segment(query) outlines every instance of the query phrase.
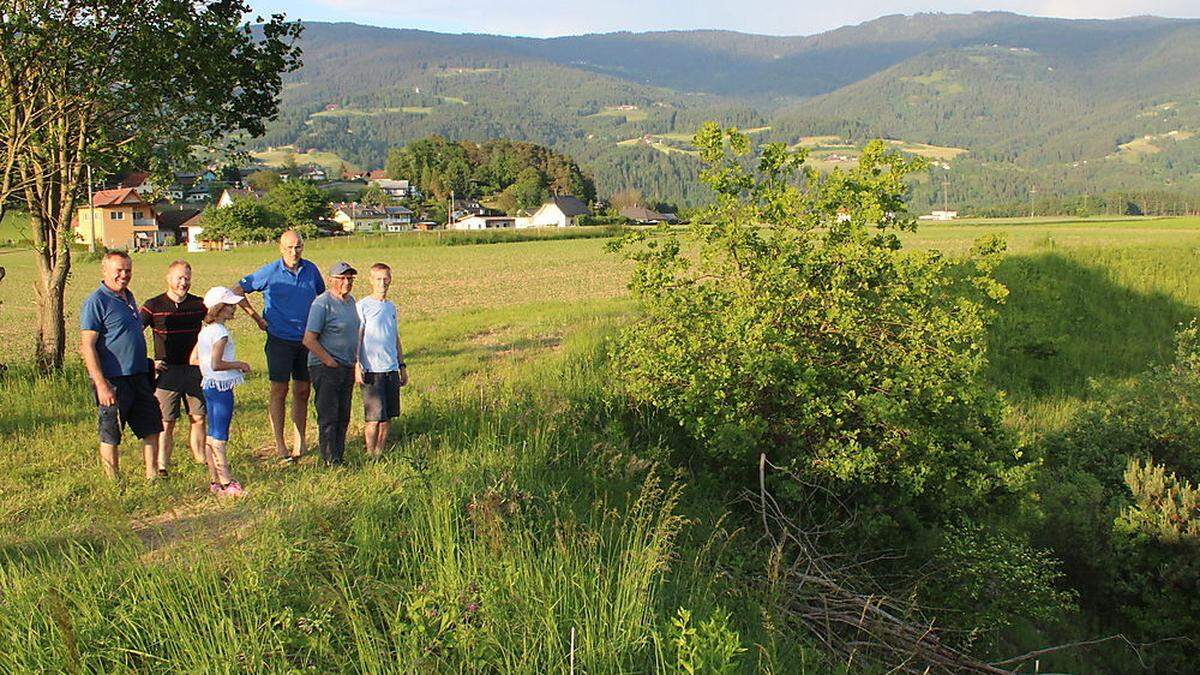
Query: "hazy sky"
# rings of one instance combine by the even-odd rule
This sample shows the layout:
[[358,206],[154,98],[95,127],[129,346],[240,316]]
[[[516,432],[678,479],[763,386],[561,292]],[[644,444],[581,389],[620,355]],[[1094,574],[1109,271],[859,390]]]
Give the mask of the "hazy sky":
[[624,30],[638,31],[672,29],[715,28],[776,35],[807,35],[889,14],[923,12],[967,12],[979,10],[1006,10],[1030,15],[1081,18],[1109,18],[1147,14],[1176,17],[1200,17],[1200,0],[721,0],[249,0],[256,10],[263,14],[282,11],[292,18],[326,21],[350,21],[363,24],[451,32],[474,32],[538,37]]

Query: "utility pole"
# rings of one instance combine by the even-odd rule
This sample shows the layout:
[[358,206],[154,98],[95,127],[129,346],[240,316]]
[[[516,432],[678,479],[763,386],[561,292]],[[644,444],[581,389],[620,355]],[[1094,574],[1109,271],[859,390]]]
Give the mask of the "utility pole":
[[92,169],[89,163],[87,167],[88,199],[88,208],[90,228],[90,234],[88,242],[88,250],[91,254],[95,252],[95,240],[96,236],[95,225],[95,218],[96,214],[95,210],[94,201],[92,177]]
[[1034,217],[1034,209],[1035,197],[1038,191],[1036,185],[1031,186],[1029,194],[1030,194],[1030,212],[1029,217],[1032,218]]
[[948,211],[948,173],[943,176],[943,187],[942,191],[943,205],[943,211]]
[[453,206],[455,198],[455,194],[452,189],[448,203],[447,216],[447,222],[446,229],[449,229],[452,219]]

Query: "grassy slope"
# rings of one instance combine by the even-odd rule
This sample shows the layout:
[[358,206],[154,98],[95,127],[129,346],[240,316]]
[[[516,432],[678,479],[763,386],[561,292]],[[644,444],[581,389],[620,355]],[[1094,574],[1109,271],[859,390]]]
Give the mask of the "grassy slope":
[[[357,436],[350,446],[350,467],[331,473],[309,462],[285,472],[268,461],[261,337],[244,318],[234,322],[240,352],[257,370],[242,389],[231,446],[233,466],[253,494],[238,504],[217,504],[205,497],[199,468],[181,465],[169,484],[115,489],[101,481],[94,457],[94,418],[85,382],[74,356],[67,381],[26,378],[20,365],[0,383],[0,446],[22,451],[0,453],[0,669],[160,669],[209,670],[238,661],[256,668],[383,669],[485,668],[530,672],[562,670],[574,628],[578,663],[587,670],[645,670],[669,655],[667,624],[680,606],[703,618],[726,611],[749,651],[744,662],[783,672],[802,671],[813,655],[801,646],[775,644],[763,629],[754,599],[735,593],[716,572],[728,538],[717,523],[722,507],[700,488],[684,486],[678,505],[645,460],[635,459],[603,404],[602,340],[628,312],[622,264],[602,252],[603,241],[583,240],[449,247],[403,245],[404,239],[313,241],[307,253],[316,261],[391,262],[412,374],[394,448],[383,462],[365,463]],[[960,252],[980,233],[1005,232],[1013,253],[999,272],[1012,291],[993,334],[993,377],[1015,403],[1014,423],[1030,432],[1058,425],[1087,395],[1088,377],[1100,383],[1129,376],[1168,352],[1171,328],[1200,307],[1200,289],[1190,275],[1200,220],[953,224],[923,227],[908,243]],[[28,353],[26,288],[0,281],[0,360],[20,364]],[[274,254],[264,247],[194,257],[197,288],[227,282]],[[137,256],[134,288],[143,299],[155,289],[170,254]],[[75,308],[96,277],[82,266],[70,286],[67,306]],[[10,272],[32,272],[27,254],[5,258]],[[352,434],[361,430],[361,411],[355,410]]]

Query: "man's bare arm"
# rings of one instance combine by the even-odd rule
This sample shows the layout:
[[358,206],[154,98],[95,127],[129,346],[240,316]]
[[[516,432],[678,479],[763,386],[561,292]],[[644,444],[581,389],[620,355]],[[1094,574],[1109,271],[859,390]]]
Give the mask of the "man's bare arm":
[[243,288],[239,284],[235,283],[229,287],[232,292],[243,297],[243,300],[237,305],[249,316],[253,319],[260,329],[265,331],[267,328],[267,324],[265,320],[255,309],[248,299],[248,295]]
[[89,375],[96,389],[99,404],[103,406],[110,406],[115,404],[115,393],[111,385],[103,374],[96,345],[100,337],[98,331],[88,330],[82,330],[80,352]]

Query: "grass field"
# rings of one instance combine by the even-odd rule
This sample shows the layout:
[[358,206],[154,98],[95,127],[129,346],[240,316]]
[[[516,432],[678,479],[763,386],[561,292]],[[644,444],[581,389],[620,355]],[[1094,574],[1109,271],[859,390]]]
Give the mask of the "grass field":
[[23,212],[9,211],[0,222],[0,248],[16,245],[21,242],[28,241],[30,237],[28,216]]
[[[0,254],[10,276],[0,283],[0,358],[11,367],[0,384],[0,495],[0,671],[224,671],[237,670],[562,672],[573,651],[577,669],[596,673],[675,669],[675,612],[681,607],[734,633],[744,649],[739,666],[773,672],[820,672],[809,644],[779,641],[755,597],[720,572],[742,534],[724,529],[719,490],[655,468],[652,440],[634,449],[606,402],[605,339],[630,313],[625,264],[605,252],[602,238],[455,246],[415,245],[412,238],[352,238],[311,241],[305,254],[322,266],[343,259],[357,265],[390,262],[412,378],[388,456],[376,463],[362,459],[361,410],[354,413],[348,467],[326,471],[309,458],[296,468],[280,469],[269,458],[261,333],[242,317],[232,324],[240,353],[256,370],[238,393],[230,460],[251,495],[238,503],[218,503],[205,495],[203,474],[180,448],[171,481],[115,488],[101,480],[94,449],[94,411],[77,356],[61,378],[36,378],[28,371],[31,255],[19,249]],[[906,244],[959,254],[980,234],[1005,233],[1011,251],[998,273],[1012,291],[991,334],[992,381],[1008,392],[1013,426],[1031,436],[1062,425],[1095,389],[1131,376],[1169,354],[1172,329],[1200,309],[1200,283],[1193,272],[1200,247],[1200,218],[1099,221],[979,222],[924,225]],[[270,246],[193,255],[196,289],[231,281],[275,255]],[[141,300],[158,291],[166,264],[181,252],[135,255],[134,291]],[[99,279],[95,262],[79,262],[68,291],[68,331],[73,334],[79,303]],[[132,453],[125,451],[126,475],[139,476]]]
[[641,108],[627,109],[623,109],[618,106],[606,106],[600,111],[586,117],[615,117],[624,118],[626,122],[637,122],[646,120],[649,116],[649,112]]
[[319,165],[335,175],[343,164],[353,172],[359,169],[350,162],[346,162],[335,153],[331,152],[314,150],[296,154],[289,145],[251,153],[255,159],[269,166],[283,166],[288,154],[292,153],[298,166],[310,163]]

